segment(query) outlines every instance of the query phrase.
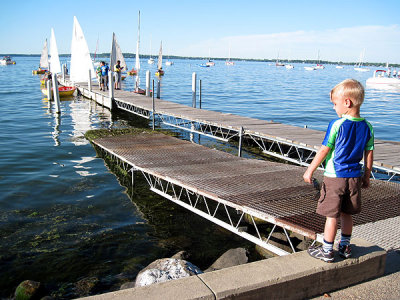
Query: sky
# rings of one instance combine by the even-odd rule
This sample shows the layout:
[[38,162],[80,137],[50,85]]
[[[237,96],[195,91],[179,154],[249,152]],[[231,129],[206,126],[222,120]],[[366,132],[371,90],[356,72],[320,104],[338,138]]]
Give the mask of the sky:
[[228,57],[230,52],[232,58],[252,59],[318,59],[332,61],[357,62],[365,48],[364,62],[379,62],[400,63],[400,0],[337,0],[333,1],[315,0],[258,0],[240,1],[236,0],[166,1],[157,0],[103,1],[81,0],[55,1],[16,0],[1,2],[3,13],[0,18],[0,54],[40,54],[46,38],[50,40],[50,30],[54,28],[59,54],[70,53],[73,19],[76,16],[84,32],[90,51],[94,53],[98,44],[97,53],[110,52],[113,31],[123,52],[136,53],[138,11],[141,10],[140,53],[157,55],[161,40],[163,42],[163,55],[171,55],[205,57]]

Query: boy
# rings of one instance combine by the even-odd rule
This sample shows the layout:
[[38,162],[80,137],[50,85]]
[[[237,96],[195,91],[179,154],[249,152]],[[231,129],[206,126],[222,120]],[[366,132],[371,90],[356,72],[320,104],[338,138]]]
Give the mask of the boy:
[[101,63],[101,86],[100,90],[101,90],[105,91],[106,87],[108,91],[108,74],[109,68],[103,60]]
[[[352,215],[361,212],[361,186],[365,188],[369,187],[373,160],[374,138],[373,128],[365,119],[360,117],[360,107],[364,100],[364,89],[360,82],[353,79],[347,79],[335,86],[330,93],[330,99],[339,118],[330,122],[320,149],[302,177],[306,183],[312,183],[312,174],[326,158],[326,163],[323,182],[316,212],[326,217],[323,246],[311,246],[307,252],[313,257],[329,262],[334,261],[333,245],[337,230],[337,225],[339,217],[341,224],[341,237],[339,245],[339,256],[346,258],[351,256],[350,240],[353,226]],[[360,163],[364,155],[364,173],[363,175]]]

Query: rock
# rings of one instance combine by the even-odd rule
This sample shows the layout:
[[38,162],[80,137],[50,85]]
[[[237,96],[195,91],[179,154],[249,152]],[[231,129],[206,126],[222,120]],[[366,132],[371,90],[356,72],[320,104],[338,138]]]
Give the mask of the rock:
[[167,258],[159,259],[153,262],[141,271],[139,273],[137,277],[136,276],[135,286],[144,286],[149,285],[155,283],[163,282],[173,280],[203,273],[198,267],[184,260],[179,259]]
[[179,259],[184,260],[188,259],[189,256],[187,252],[185,251],[181,251],[177,253],[170,258],[175,259]]
[[89,277],[79,280],[75,285],[75,293],[79,296],[87,296],[95,292],[98,282],[99,284],[99,279],[96,277]]
[[208,272],[218,270],[225,268],[243,264],[248,263],[247,250],[243,248],[237,248],[235,249],[231,249],[227,251],[218,258],[205,272]]
[[18,300],[32,300],[39,299],[45,295],[45,290],[43,286],[40,282],[38,282],[30,280],[26,280],[21,283],[20,283],[16,289],[15,294],[15,299]]
[[136,287],[135,286],[135,282],[127,282],[123,284],[122,284],[120,288],[120,290],[132,288]]

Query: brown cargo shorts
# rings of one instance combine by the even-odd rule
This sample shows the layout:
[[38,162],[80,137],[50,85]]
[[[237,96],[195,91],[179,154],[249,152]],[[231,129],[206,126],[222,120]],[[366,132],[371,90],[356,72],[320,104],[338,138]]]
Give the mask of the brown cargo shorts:
[[352,215],[361,212],[361,187],[362,181],[361,177],[355,178],[338,178],[324,177],[324,179],[321,188],[321,193],[319,198],[316,212],[321,215],[328,217],[332,217],[336,218],[339,217],[341,212]]

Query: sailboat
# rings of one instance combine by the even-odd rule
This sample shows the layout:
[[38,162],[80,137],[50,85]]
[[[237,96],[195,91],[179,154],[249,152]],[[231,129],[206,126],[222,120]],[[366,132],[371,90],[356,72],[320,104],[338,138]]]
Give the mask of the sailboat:
[[151,38],[150,40],[150,58],[148,60],[148,64],[154,64],[155,62],[153,58],[151,57],[152,47]]
[[214,63],[211,59],[211,51],[209,48],[209,58],[208,63],[207,61],[205,65],[208,67],[215,66],[215,61]]
[[[53,27],[51,30],[50,49],[50,53],[51,57],[49,63],[49,69],[51,73],[56,74],[61,72],[61,68],[59,58],[58,50],[55,37],[54,31]],[[76,88],[77,87],[71,86],[70,87],[64,86],[59,86],[58,89],[60,98],[61,97],[66,96],[70,96],[75,92]],[[49,92],[45,86],[41,90],[44,95],[48,96]],[[71,56],[71,73],[72,71],[72,54]],[[53,93],[52,89],[50,92]],[[86,79],[87,81],[87,76]]]
[[162,42],[161,40],[159,54],[158,58],[157,69],[158,69],[156,73],[154,74],[157,76],[162,76],[164,75],[164,71],[162,69]]
[[74,16],[73,30],[71,46],[71,53],[70,76],[70,81],[75,82],[88,82],[89,71],[90,69],[92,79],[96,79],[96,74],[94,70],[88,46],[86,41],[81,27],[76,17]]
[[322,69],[326,68],[320,63],[320,52],[318,49],[317,65],[316,63],[315,69]]
[[38,70],[34,70],[33,69],[32,74],[36,75],[39,74],[44,74],[47,70],[49,68],[48,49],[47,40],[46,38],[44,45],[43,49],[42,49],[40,61]]
[[228,66],[233,66],[234,64],[233,60],[232,62],[231,59],[231,45],[229,45],[228,60],[225,61],[225,64]]
[[140,43],[140,11],[139,9],[138,18],[138,35],[137,39],[136,56],[135,66],[136,70],[136,75],[135,88],[134,92],[140,94],[145,94],[146,92],[145,90],[141,89],[140,88],[140,75],[139,77],[140,69],[140,59],[139,55]]
[[367,68],[363,68],[362,66],[365,56],[365,49],[363,49],[363,50],[360,54],[359,62],[355,65],[354,70],[361,72],[366,72],[370,70]]
[[49,68],[50,72],[55,74],[60,73],[61,73],[61,68],[58,51],[55,35],[54,30],[55,29],[51,28],[50,51],[50,57],[49,64],[50,62]]
[[[115,33],[113,33],[112,49],[110,55],[110,66],[113,71],[114,71],[114,67],[119,59],[120,63],[120,67],[121,66],[123,70],[127,70],[127,66],[121,50],[119,45],[117,41]],[[125,80],[125,76],[121,76],[121,80]]]
[[279,50],[277,56],[277,57],[275,65],[277,67],[282,67],[286,65],[280,62],[279,61]]

